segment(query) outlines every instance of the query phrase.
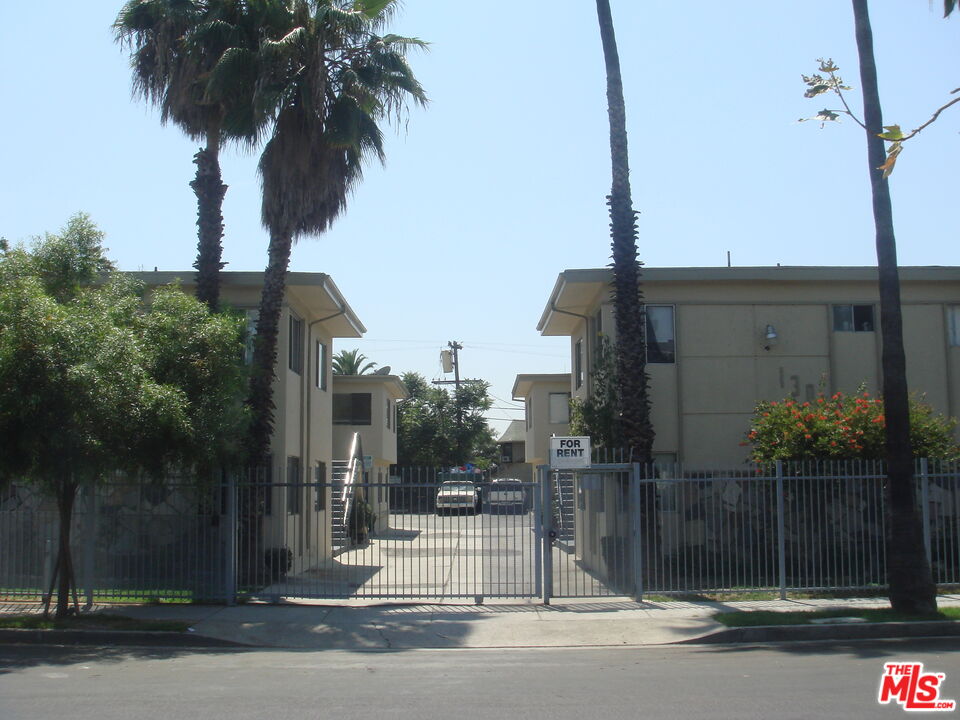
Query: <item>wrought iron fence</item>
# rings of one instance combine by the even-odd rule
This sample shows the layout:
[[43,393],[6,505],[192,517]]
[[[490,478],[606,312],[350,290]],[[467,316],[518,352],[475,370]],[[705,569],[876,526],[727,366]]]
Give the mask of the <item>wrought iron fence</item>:
[[[294,463],[267,468],[219,483],[112,481],[82,494],[75,508],[72,552],[79,590],[85,601],[233,601],[239,596],[375,597],[582,596],[666,593],[880,589],[885,585],[884,467],[879,462],[786,464],[709,472],[662,464],[650,469],[623,463],[552,475],[545,484],[523,483],[525,505],[504,509],[489,502],[490,477],[477,473],[471,479],[479,490],[474,514],[437,512],[438,487],[451,477],[432,469],[384,469],[356,485],[360,502],[344,505],[337,468],[316,467],[304,472]],[[0,600],[39,600],[49,591],[57,547],[58,522],[55,504],[32,488],[13,484],[0,491]],[[960,471],[956,465],[923,462],[917,466],[917,497],[930,564],[938,585],[960,585]]]
[[[791,591],[884,589],[885,585],[885,472],[881,462],[784,463],[770,466],[747,466],[731,471],[696,471],[678,465],[632,466],[631,472],[598,466],[578,472],[573,482],[576,506],[568,541],[558,540],[568,555],[560,557],[558,567],[580,567],[593,581],[579,587],[554,585],[556,595],[778,591],[784,596]],[[935,582],[940,585],[960,585],[960,473],[955,465],[920,461],[916,474],[918,507]]]
[[[222,601],[230,598],[226,584],[229,523],[224,522],[223,491],[218,485],[199,485],[178,480],[164,483],[116,481],[82,491],[74,509],[71,533],[71,554],[78,588],[86,603],[122,601]],[[40,600],[50,592],[58,547],[59,518],[55,503],[31,487],[12,484],[0,496],[0,600]]]

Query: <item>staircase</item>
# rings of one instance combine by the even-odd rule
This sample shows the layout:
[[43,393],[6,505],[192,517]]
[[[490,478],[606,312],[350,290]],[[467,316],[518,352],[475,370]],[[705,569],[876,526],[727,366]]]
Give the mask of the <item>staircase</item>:
[[558,542],[573,543],[575,534],[575,481],[573,473],[561,471],[554,473],[554,516]]
[[350,543],[346,523],[346,507],[343,495],[343,489],[346,483],[349,470],[349,461],[332,461],[330,518],[331,528],[331,539],[332,551],[335,553],[348,547]]

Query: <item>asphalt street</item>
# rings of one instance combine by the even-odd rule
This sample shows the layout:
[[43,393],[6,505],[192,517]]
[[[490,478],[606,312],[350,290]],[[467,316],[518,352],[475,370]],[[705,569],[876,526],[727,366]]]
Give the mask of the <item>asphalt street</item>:
[[824,644],[794,643],[777,646],[685,646],[612,649],[416,650],[397,652],[218,650],[19,646],[0,646],[0,719],[11,720],[69,717],[73,720],[148,720],[177,717],[241,720],[248,718],[440,718],[583,719],[690,718],[891,718],[905,715],[898,705],[879,706],[877,696],[884,661],[922,661],[927,670],[945,673],[941,698],[960,699],[960,651],[955,640],[887,641]]

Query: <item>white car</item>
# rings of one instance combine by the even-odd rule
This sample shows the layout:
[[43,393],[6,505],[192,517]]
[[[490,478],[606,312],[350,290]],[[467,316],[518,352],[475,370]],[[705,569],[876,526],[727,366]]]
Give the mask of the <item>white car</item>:
[[507,508],[513,509],[519,512],[524,512],[529,508],[527,494],[521,481],[515,478],[497,478],[492,481],[486,494],[487,502],[491,510]]
[[467,513],[465,512],[475,513],[479,502],[479,492],[475,484],[471,481],[454,480],[442,482],[436,497],[436,510],[438,515],[445,511]]

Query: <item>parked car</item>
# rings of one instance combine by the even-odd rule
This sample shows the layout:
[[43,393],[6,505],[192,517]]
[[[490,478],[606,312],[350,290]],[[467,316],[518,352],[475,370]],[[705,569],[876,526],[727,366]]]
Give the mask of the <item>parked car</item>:
[[443,482],[438,491],[436,499],[436,510],[438,515],[443,513],[443,511],[475,514],[480,504],[480,493],[473,481],[453,480]]
[[530,499],[521,481],[515,478],[497,478],[492,480],[487,492],[487,502],[491,512],[495,510],[511,509],[520,512],[526,512],[530,506]]

